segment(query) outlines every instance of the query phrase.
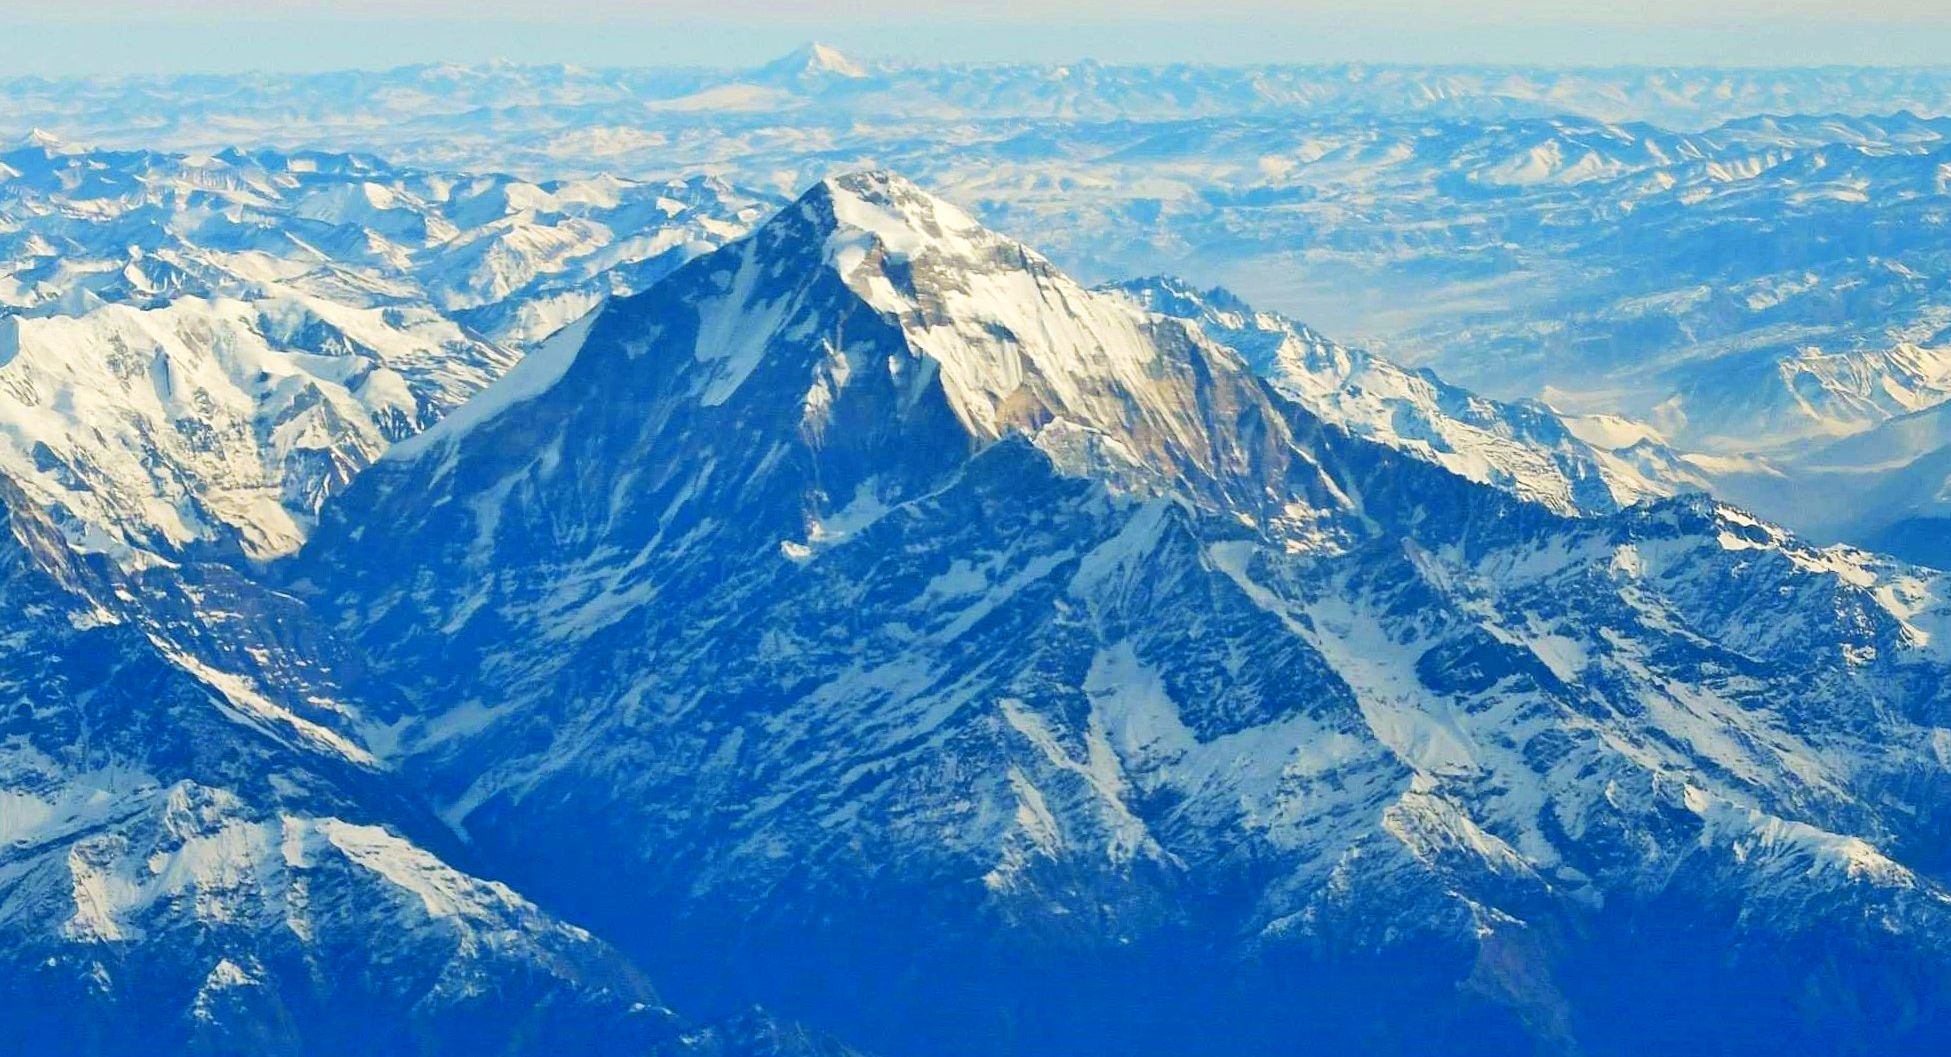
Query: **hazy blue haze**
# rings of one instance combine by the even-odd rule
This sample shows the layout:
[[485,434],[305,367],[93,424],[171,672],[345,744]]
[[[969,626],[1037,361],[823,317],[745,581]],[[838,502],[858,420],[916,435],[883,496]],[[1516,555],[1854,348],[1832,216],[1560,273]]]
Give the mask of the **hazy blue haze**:
[[1193,5],[1157,2],[1038,5],[1018,1],[950,5],[939,0],[787,3],[752,0],[728,3],[503,0],[482,5],[433,1],[382,5],[361,0],[310,0],[274,5],[208,0],[161,5],[116,0],[64,9],[30,0],[0,2],[0,27],[10,39],[34,42],[9,52],[9,72],[52,74],[371,67],[426,61],[572,62],[588,65],[737,65],[758,62],[804,39],[821,39],[866,56],[937,60],[1060,61],[1089,56],[1111,61],[1310,62],[1347,60],[1420,63],[1493,62],[1569,64],[1924,64],[1951,54],[1951,18],[1942,6],[1918,0],[1683,3],[1673,0],[1628,5],[1507,0],[1466,5],[1414,0],[1373,3],[1243,0]]

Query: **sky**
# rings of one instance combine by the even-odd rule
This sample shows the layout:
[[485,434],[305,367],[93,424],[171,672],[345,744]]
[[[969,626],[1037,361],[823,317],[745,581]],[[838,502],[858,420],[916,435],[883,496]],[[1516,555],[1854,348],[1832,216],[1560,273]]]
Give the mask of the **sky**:
[[1274,62],[1535,63],[1557,65],[1680,65],[1951,64],[1951,0],[1477,0],[1467,3],[1426,0],[965,0],[392,0],[0,0],[0,39],[10,42],[0,76],[308,70],[502,58],[525,63],[740,66],[761,62],[815,38],[862,57],[949,61]]

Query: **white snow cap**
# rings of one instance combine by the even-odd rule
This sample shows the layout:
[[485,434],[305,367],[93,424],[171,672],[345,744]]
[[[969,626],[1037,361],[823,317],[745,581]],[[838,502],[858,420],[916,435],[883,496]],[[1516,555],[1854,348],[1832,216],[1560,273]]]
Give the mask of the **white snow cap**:
[[865,170],[833,176],[822,181],[821,189],[832,203],[834,217],[841,227],[873,236],[888,253],[901,257],[910,255],[927,242],[945,243],[940,249],[966,248],[971,240],[993,243],[1004,241],[962,209],[927,192],[907,178],[886,170]]
[[55,134],[39,127],[34,127],[16,141],[19,147],[39,148],[53,152],[62,152],[67,148],[67,144]]
[[868,75],[866,69],[829,45],[817,42],[810,42],[761,68],[761,74],[767,79],[790,79],[814,77],[834,77],[848,79],[861,79]]

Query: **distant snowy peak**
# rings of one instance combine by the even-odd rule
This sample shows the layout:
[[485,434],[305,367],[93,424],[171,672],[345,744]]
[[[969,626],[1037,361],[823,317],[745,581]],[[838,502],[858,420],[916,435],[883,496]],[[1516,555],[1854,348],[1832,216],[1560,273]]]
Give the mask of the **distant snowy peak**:
[[69,149],[65,141],[53,133],[40,127],[35,127],[16,139],[15,146],[23,148],[32,148],[57,153],[64,152]]
[[868,77],[868,70],[829,45],[817,42],[810,42],[759,68],[755,78],[764,83],[805,85],[834,80],[859,80]]

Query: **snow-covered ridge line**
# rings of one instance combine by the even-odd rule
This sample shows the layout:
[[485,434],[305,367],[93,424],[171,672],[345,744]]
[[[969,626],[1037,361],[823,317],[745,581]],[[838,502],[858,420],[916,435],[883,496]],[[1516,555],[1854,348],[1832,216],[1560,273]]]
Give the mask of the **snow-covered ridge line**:
[[1170,277],[1151,277],[1106,286],[1147,310],[1196,323],[1210,338],[1232,348],[1284,394],[1324,419],[1361,436],[1428,460],[1469,479],[1494,486],[1566,514],[1606,514],[1646,500],[1714,487],[1714,476],[1697,457],[1672,449],[1651,427],[1614,417],[1566,416],[1540,402],[1491,401],[1447,383],[1427,368],[1411,370],[1364,351],[1345,347],[1278,313],[1256,311],[1225,289],[1198,290]]
[[75,148],[41,136],[5,154],[10,175],[0,183],[0,468],[55,514],[74,544],[136,562],[195,553],[265,560],[295,551],[309,531],[320,505],[395,443],[429,427],[501,376],[533,345],[616,294],[634,292],[696,254],[743,232],[765,202],[712,178],[644,182],[603,177],[535,183],[504,176],[397,168],[368,155],[230,149],[204,156]]

